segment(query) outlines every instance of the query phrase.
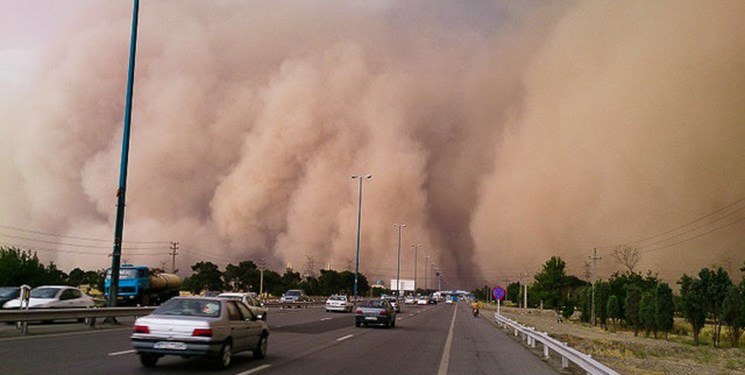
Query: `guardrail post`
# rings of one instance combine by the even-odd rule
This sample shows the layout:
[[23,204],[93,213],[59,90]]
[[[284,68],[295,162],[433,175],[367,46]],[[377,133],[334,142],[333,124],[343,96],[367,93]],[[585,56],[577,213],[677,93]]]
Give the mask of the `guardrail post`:
[[549,357],[549,348],[544,342],[543,344],[544,354],[544,358],[548,359]]

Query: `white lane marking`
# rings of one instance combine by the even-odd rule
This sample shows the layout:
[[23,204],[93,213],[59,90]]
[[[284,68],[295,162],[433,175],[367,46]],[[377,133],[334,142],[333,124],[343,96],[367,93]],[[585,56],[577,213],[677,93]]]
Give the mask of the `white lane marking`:
[[333,319],[331,318],[325,318],[321,319],[321,321],[325,321]]
[[440,364],[438,372],[438,375],[447,375],[449,364],[449,357],[451,349],[455,320],[457,312],[457,309],[454,309],[454,312],[449,331],[448,337],[447,337]]
[[272,365],[266,364],[261,366],[260,366],[253,369],[249,370],[236,374],[237,375],[247,375],[256,373],[271,366]]
[[335,340],[338,342],[343,341],[350,338],[354,336],[353,334],[349,334],[349,335],[341,337]]
[[128,354],[132,354],[136,352],[133,348],[132,350],[129,350],[117,352],[108,353],[108,356],[115,356]]

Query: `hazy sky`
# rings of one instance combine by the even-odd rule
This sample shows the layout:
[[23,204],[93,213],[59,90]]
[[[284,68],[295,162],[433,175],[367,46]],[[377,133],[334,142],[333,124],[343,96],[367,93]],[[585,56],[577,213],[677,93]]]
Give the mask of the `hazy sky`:
[[[418,282],[423,283],[425,255],[441,269],[448,286],[466,288],[515,280],[523,271],[533,275],[552,254],[566,259],[569,272],[582,277],[588,256],[598,247],[600,278],[619,269],[609,253],[616,245],[629,244],[641,249],[640,271],[652,270],[670,281],[709,265],[720,264],[735,272],[745,257],[745,1],[562,1],[405,1],[144,1],[141,5],[123,258],[130,262],[170,268],[169,241],[180,242],[178,265],[183,271],[199,259],[224,264],[263,259],[277,271],[289,264],[300,271],[311,257],[316,268],[345,269],[354,262],[358,187],[350,175],[372,173],[363,190],[361,270],[374,280],[396,278],[397,223],[406,223],[401,248],[401,278],[413,277],[413,243],[419,243]],[[34,249],[44,261],[53,260],[63,269],[109,267],[118,177],[132,6],[131,2],[3,0],[0,9],[0,245]]]

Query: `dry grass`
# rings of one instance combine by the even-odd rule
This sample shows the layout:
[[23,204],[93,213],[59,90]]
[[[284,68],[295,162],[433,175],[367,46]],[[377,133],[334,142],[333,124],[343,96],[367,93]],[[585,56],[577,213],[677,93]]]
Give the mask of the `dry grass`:
[[527,326],[533,327],[537,330],[547,332],[553,337],[565,342],[583,352],[590,354],[601,362],[623,374],[674,374],[678,375],[719,374],[745,374],[745,349],[715,348],[711,346],[711,330],[709,326],[701,335],[701,346],[694,347],[690,328],[685,322],[677,321],[674,331],[680,334],[670,334],[667,341],[662,335],[657,339],[644,337],[643,332],[636,338],[631,331],[617,329],[615,333],[574,320],[561,323],[557,322],[555,312],[546,310],[530,310],[526,312],[517,308],[502,307],[502,314]]

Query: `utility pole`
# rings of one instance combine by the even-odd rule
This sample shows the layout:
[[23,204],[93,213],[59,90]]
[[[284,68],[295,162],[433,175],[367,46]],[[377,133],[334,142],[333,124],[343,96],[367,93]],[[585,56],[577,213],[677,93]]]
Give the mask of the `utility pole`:
[[428,253],[425,258],[425,267],[424,271],[425,279],[424,290],[426,291],[428,288],[428,270],[427,272],[429,261],[430,256]]
[[528,300],[528,284],[527,282],[528,278],[528,274],[527,270],[524,270],[521,274],[521,287],[524,289],[523,294],[523,308],[526,309],[528,308],[527,302]]
[[401,293],[400,280],[400,257],[401,243],[402,231],[403,227],[406,227],[406,224],[398,224],[394,223],[394,226],[398,228],[398,257],[397,264],[396,287],[397,295],[399,298]]
[[[133,15],[132,19],[130,48],[126,94],[121,159],[120,166],[119,185],[116,193],[117,201],[117,205],[112,256],[111,278],[110,283],[109,294],[107,303],[108,307],[116,307],[117,300],[123,235],[124,217],[126,199],[126,188],[129,154],[131,119],[134,79],[135,62],[137,39],[139,4],[139,0],[134,0]],[[112,316],[108,320],[117,321]]]
[[264,285],[264,272],[266,267],[265,266],[265,261],[263,258],[259,260],[259,264],[258,264],[260,272],[260,287],[259,296],[261,299],[263,295]]
[[423,247],[422,246],[421,244],[412,244],[412,248],[413,247],[415,251],[414,262],[414,290],[415,294],[416,292],[417,286],[416,288],[417,280],[417,251],[419,247]]
[[176,255],[178,255],[177,251],[179,248],[179,242],[171,242],[171,247],[169,248],[173,251],[168,255],[172,255],[172,267],[171,272],[175,274],[178,270],[176,268]]
[[596,261],[602,258],[597,256],[597,250],[595,247],[593,254],[590,258],[592,262],[592,278],[591,301],[591,320],[593,327],[596,323],[596,316],[595,295],[596,273]]

